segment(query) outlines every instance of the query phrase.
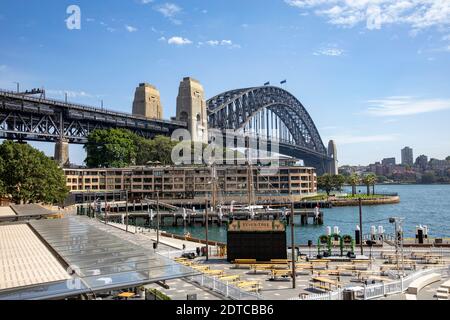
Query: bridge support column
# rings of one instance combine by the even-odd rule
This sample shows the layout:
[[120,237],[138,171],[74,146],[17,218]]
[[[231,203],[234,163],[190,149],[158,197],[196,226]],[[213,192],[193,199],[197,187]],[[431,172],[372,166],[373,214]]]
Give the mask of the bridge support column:
[[69,164],[69,144],[67,140],[62,139],[55,143],[55,154],[54,158],[57,163],[61,166],[65,166]]

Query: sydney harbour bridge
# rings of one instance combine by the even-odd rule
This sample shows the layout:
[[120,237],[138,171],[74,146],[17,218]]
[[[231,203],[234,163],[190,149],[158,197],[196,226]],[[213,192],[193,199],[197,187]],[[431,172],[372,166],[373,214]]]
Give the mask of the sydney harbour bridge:
[[[296,97],[284,89],[273,86],[262,86],[228,91],[206,100],[207,124],[209,129],[221,130],[225,134],[231,132],[238,136],[250,137],[269,145],[276,142],[280,154],[303,160],[305,165],[315,167],[319,174],[327,172],[336,173],[336,150],[333,142],[326,148],[314,123],[307,110]],[[176,129],[189,129],[189,124],[182,119],[170,120],[151,119],[138,115],[111,111],[103,108],[98,108],[46,98],[43,91],[37,90],[22,92],[15,92],[0,90],[0,138],[18,141],[39,141],[56,143],[56,159],[61,150],[61,144],[85,144],[90,133],[96,129],[117,128],[124,128],[150,139],[158,135],[170,136]]]

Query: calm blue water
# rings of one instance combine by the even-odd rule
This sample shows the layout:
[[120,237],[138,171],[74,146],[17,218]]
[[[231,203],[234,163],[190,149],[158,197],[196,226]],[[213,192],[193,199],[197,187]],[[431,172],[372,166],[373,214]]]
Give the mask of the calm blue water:
[[[405,218],[403,225],[406,237],[414,237],[416,224],[428,225],[431,237],[450,237],[450,185],[389,185],[376,187],[376,192],[397,192],[401,198],[401,203],[393,205],[369,206],[363,207],[363,225],[364,233],[369,233],[370,227],[382,225],[388,233],[393,233],[393,226],[389,224],[388,218],[393,216]],[[344,207],[325,210],[325,221],[323,226],[295,226],[296,243],[306,243],[310,239],[315,243],[318,237],[326,232],[326,226],[338,226],[343,234],[349,234],[353,236],[356,225],[359,224],[359,207]],[[189,231],[195,238],[204,238],[204,229],[200,226],[185,228],[181,227],[175,228],[166,226],[164,230],[173,233],[182,235]],[[209,228],[209,240],[226,242],[226,229],[214,226]],[[360,187],[362,193],[366,193],[366,187]],[[290,239],[290,227],[288,229],[288,239]]]

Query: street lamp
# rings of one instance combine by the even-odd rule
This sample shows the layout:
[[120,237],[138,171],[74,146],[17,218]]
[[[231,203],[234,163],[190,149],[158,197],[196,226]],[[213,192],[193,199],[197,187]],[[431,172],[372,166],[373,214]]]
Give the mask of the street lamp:
[[159,246],[160,238],[160,214],[159,197],[159,189],[157,192],[157,246]]
[[205,202],[205,218],[206,222],[205,227],[205,231],[206,249],[206,261],[209,261],[209,247],[208,230],[209,224],[208,207],[209,202],[207,199]]
[[291,202],[291,214],[290,218],[291,226],[291,239],[292,259],[292,273],[293,289],[296,289],[296,278],[295,253],[295,239],[294,230],[295,232],[294,223],[295,217],[294,204],[295,203]]
[[364,253],[363,248],[363,230],[362,213],[362,198],[359,198],[359,218],[360,236],[360,245],[361,255],[365,254]]
[[395,242],[397,266],[398,275],[400,278],[400,263],[398,255],[399,255],[399,245],[400,247],[400,252],[402,256],[401,258],[402,262],[402,266],[401,271],[402,271],[402,275],[404,275],[404,262],[403,243],[402,226],[401,226],[403,219],[398,217],[394,217],[389,219],[389,222],[395,226]]
[[126,232],[128,233],[129,217],[128,201],[128,190],[125,191],[126,195]]

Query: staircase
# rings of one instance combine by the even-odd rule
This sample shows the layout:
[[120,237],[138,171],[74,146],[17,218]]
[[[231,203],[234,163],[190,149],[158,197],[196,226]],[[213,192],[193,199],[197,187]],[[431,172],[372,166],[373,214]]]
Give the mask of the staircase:
[[435,296],[437,297],[437,300],[449,300],[449,299],[450,281],[446,281],[448,282],[443,283],[439,289],[437,291]]

